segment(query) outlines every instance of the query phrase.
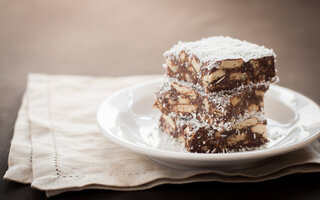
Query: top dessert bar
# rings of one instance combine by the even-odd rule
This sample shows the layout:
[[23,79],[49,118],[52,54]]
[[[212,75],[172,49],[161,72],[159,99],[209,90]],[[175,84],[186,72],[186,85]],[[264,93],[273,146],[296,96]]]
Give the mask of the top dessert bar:
[[231,90],[240,86],[243,86],[255,83],[268,82],[274,82],[276,79],[276,71],[274,65],[275,59],[275,55],[272,49],[268,49],[263,46],[259,46],[248,42],[235,39],[229,37],[217,36],[193,42],[180,42],[164,53],[167,60],[165,65],[167,75],[178,79],[202,86],[206,93],[210,93],[225,90]]

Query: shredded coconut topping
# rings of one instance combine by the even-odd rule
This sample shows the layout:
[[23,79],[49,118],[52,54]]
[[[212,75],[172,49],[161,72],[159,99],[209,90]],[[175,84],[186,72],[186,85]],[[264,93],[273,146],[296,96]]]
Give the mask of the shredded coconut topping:
[[264,57],[272,56],[276,57],[276,56],[272,49],[268,49],[263,46],[261,46],[229,37],[221,36],[216,36],[214,37],[206,38],[193,42],[180,42],[164,53],[165,57],[173,59],[178,59],[179,55],[182,51],[186,52],[189,56],[193,56],[197,57],[202,65],[209,69],[218,68],[217,62],[222,60],[231,59],[242,59],[245,63],[252,59],[256,59]]

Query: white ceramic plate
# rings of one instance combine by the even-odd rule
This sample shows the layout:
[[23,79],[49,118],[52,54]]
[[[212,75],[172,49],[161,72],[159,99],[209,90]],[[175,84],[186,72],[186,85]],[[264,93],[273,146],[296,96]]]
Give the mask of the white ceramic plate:
[[169,148],[168,140],[163,140],[163,135],[157,131],[157,126],[159,117],[159,113],[151,108],[154,102],[154,93],[157,87],[162,83],[160,79],[155,81],[141,84],[130,87],[116,93],[105,100],[102,104],[97,114],[97,121],[104,135],[117,144],[131,150],[148,156],[153,160],[159,163],[167,166],[181,169],[218,166],[243,166],[258,161],[262,159],[296,150],[305,146],[318,138],[320,130],[320,109],[318,105],[306,97],[298,93],[280,86],[272,85],[266,94],[265,101],[265,108],[268,119],[268,132],[270,136],[270,143],[264,148],[260,150],[232,153],[205,154],[184,152],[179,151],[176,147]]

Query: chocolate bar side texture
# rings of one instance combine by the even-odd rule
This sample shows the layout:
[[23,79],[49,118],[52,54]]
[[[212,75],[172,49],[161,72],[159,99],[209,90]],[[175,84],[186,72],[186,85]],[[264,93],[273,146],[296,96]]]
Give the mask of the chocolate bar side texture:
[[166,73],[169,77],[173,77],[178,79],[184,81],[192,83],[198,83],[205,89],[206,93],[216,92],[223,90],[231,90],[238,87],[242,85],[248,85],[253,83],[266,82],[273,82],[276,75],[274,64],[274,56],[265,57],[258,59],[252,59],[246,63],[242,59],[222,60],[217,62],[217,67],[209,69],[203,64],[202,66],[199,62],[197,57],[193,56],[190,58],[186,53],[182,52],[184,54],[183,59],[177,59],[174,57],[170,57],[171,60],[167,59],[166,69]]
[[185,142],[184,130],[187,126],[186,124],[182,125],[183,124],[178,124],[176,120],[173,118],[167,115],[162,114],[159,120],[159,128],[163,131],[169,135],[173,136],[173,137],[178,139],[181,141]]
[[[258,126],[262,126],[265,128],[266,121],[262,121],[252,126],[246,126],[240,129],[235,129],[220,131],[215,131],[202,127],[198,129],[190,134],[189,131],[189,127],[184,129],[185,137],[187,137],[187,140],[185,140],[185,145],[188,151],[192,152],[205,153],[219,153],[224,152],[222,153],[231,152],[236,152],[251,149],[260,146],[264,144],[268,141],[264,135],[258,132],[254,132],[252,127]],[[212,131],[212,135],[207,133]]]
[[266,137],[266,120],[259,120],[253,117],[239,122],[235,124],[233,128],[229,130],[221,130],[219,131],[209,126],[201,126],[194,129],[194,124],[186,122],[181,123],[177,118],[164,115],[162,115],[160,119],[160,124],[159,126],[161,130],[185,143],[186,149],[191,152],[204,153],[218,153],[235,152],[247,150],[256,148],[264,144],[268,141]]
[[235,119],[238,115],[242,115],[246,113],[250,113],[263,112],[264,102],[264,94],[268,88],[268,86],[264,85],[253,87],[249,87],[227,95],[223,95],[218,101],[216,96],[212,101],[208,95],[200,95],[195,89],[183,88],[183,86],[172,83],[169,89],[159,91],[163,91],[157,94],[154,108],[160,110],[162,114],[168,115],[172,113],[180,114],[186,118],[191,118],[195,112],[197,119],[205,121],[209,124],[219,123],[220,122],[224,123]]

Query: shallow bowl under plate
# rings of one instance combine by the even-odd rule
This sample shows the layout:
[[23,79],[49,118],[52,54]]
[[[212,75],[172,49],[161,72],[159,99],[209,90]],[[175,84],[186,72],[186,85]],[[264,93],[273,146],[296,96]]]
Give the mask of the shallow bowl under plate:
[[116,144],[141,154],[147,155],[153,160],[163,165],[181,169],[218,166],[244,166],[261,160],[265,158],[285,153],[296,150],[305,146],[318,138],[320,130],[320,109],[318,105],[306,97],[298,93],[280,86],[271,85],[265,97],[265,108],[268,121],[268,132],[270,136],[270,141],[264,149],[244,152],[207,154],[197,153],[181,152],[177,151],[173,148],[163,149],[168,144],[163,144],[155,138],[151,139],[150,134],[153,134],[158,123],[159,113],[151,108],[154,102],[154,95],[156,88],[160,85],[162,80],[158,80],[133,86],[120,91],[114,94],[105,100],[100,107],[97,114],[97,121],[104,135]]

